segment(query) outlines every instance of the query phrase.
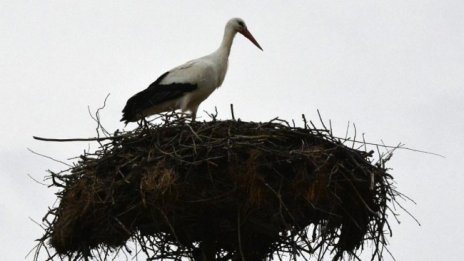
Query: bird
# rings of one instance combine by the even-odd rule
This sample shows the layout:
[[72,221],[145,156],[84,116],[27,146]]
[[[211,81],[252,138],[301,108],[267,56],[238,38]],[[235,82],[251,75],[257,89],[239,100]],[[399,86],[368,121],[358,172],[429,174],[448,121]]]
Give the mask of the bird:
[[130,122],[135,122],[149,116],[168,111],[173,111],[179,109],[183,112],[190,111],[191,113],[192,122],[195,121],[198,108],[201,103],[216,89],[222,85],[228,68],[228,59],[233,41],[237,33],[239,33],[248,39],[258,48],[263,51],[261,46],[250,32],[243,19],[239,18],[232,18],[226,24],[222,41],[218,49],[208,55],[187,62],[164,73],[145,89],[137,93],[128,99],[126,104],[122,111],[123,115],[121,121],[127,125]]

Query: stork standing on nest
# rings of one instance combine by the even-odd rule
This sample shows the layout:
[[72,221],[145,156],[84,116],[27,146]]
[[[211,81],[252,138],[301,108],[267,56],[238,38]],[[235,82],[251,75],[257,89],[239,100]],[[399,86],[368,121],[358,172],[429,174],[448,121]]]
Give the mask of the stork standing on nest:
[[233,41],[237,32],[249,39],[252,43],[262,50],[262,48],[249,31],[244,21],[239,18],[233,18],[227,22],[223,39],[218,49],[209,55],[190,61],[171,70],[163,74],[146,89],[136,94],[129,99],[123,110],[123,116],[121,120],[126,123],[133,122],[148,116],[166,111],[180,109],[183,111],[190,111],[192,114],[192,121],[195,120],[197,111],[200,104],[204,100],[217,88],[221,85],[225,77],[228,65],[228,59]]

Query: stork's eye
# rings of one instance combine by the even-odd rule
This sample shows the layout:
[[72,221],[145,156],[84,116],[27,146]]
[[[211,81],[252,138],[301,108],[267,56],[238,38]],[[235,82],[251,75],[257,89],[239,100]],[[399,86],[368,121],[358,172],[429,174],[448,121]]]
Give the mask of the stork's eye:
[[245,25],[243,21],[238,21],[238,24],[242,27],[246,26]]

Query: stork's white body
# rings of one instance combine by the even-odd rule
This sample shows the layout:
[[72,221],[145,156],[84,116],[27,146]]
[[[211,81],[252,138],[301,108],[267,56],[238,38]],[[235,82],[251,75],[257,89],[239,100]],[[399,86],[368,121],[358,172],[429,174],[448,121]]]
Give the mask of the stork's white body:
[[228,59],[233,41],[237,32],[241,33],[252,41],[258,48],[262,49],[247,29],[243,21],[237,17],[229,21],[226,25],[223,39],[219,48],[214,52],[208,55],[188,62],[172,69],[163,75],[145,90],[135,95],[129,99],[123,111],[123,116],[122,120],[127,122],[134,121],[147,116],[170,110],[180,109],[183,111],[191,111],[193,120],[195,120],[196,113],[201,102],[205,100],[215,89],[222,85],[228,68]]
[[195,83],[198,88],[194,91],[185,93],[182,97],[162,103],[161,106],[156,106],[149,109],[148,114],[150,115],[174,109],[180,109],[183,111],[190,111],[194,114],[197,110],[199,105],[203,101],[217,88],[221,86],[226,74],[228,61],[227,57],[220,57],[214,53],[213,54],[190,61],[169,71],[169,74],[159,83],[167,85],[174,83]]

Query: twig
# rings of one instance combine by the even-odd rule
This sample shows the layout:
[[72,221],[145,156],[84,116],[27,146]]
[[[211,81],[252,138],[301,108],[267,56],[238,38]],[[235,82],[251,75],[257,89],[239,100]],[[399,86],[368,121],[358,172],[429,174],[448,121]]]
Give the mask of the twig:
[[440,154],[432,152],[416,149],[402,146],[404,144],[401,144],[401,146],[395,146],[369,142],[363,141],[355,141],[348,138],[349,139],[342,138],[335,136],[334,137],[334,138],[346,141],[349,141],[354,143],[358,143],[370,145],[379,146],[385,148],[389,148],[406,150],[421,153],[428,154],[436,156],[443,158],[447,158],[446,157]]
[[123,136],[121,135],[122,136],[110,137],[106,137],[82,138],[62,138],[64,139],[56,138],[45,138],[43,137],[33,136],[34,139],[43,141],[60,142],[65,142],[84,141],[95,141],[114,140],[119,139]]
[[233,104],[230,104],[231,116],[233,121],[237,120],[235,118]]
[[242,261],[246,261],[244,253],[242,248],[241,235],[241,226],[240,215],[241,215],[240,211],[240,207],[238,207],[237,212],[237,228],[238,238],[239,250]]
[[52,160],[56,162],[60,163],[69,167],[73,167],[73,166],[60,160],[58,160],[52,157],[36,152],[29,148],[27,148],[28,151],[39,156]]

